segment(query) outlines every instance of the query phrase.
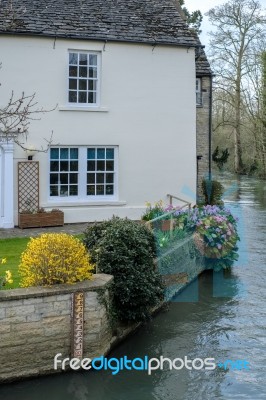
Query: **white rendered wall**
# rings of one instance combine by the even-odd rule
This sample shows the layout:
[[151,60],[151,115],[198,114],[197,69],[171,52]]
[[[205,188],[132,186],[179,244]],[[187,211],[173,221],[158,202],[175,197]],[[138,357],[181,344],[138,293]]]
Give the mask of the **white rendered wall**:
[[[195,60],[194,49],[180,48],[172,46],[157,46],[111,43],[104,44],[99,42],[19,37],[1,35],[0,48],[2,67],[0,74],[1,90],[0,107],[8,100],[12,89],[18,97],[23,90],[27,94],[35,93],[38,104],[46,109],[51,109],[58,105],[56,110],[40,116],[41,121],[31,121],[27,145],[45,146],[44,138],[48,139],[53,131],[53,144],[82,146],[95,145],[119,145],[119,195],[116,203],[92,203],[88,200],[69,202],[64,198],[59,202],[49,199],[48,181],[49,156],[45,153],[38,153],[33,157],[40,162],[40,206],[48,208],[59,208],[65,211],[65,222],[82,222],[109,218],[114,214],[138,219],[145,208],[145,201],[154,202],[161,199],[167,202],[166,194],[170,193],[191,201],[182,191],[184,186],[188,186],[192,192],[196,192],[196,118],[195,95]],[[102,52],[101,88],[101,102],[99,111],[90,112],[62,110],[67,104],[68,49],[77,50],[94,50]],[[14,163],[27,158],[25,152],[16,147]],[[16,173],[17,169],[15,164],[14,173],[14,194],[15,212],[17,212]]]

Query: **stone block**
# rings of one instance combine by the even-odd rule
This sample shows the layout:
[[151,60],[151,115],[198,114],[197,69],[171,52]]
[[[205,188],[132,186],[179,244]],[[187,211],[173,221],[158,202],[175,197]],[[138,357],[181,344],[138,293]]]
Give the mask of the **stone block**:
[[26,316],[34,312],[35,310],[34,305],[23,305],[14,307],[12,303],[12,306],[6,309],[6,316],[7,318],[21,316]]
[[6,316],[6,309],[4,308],[0,308],[0,320],[5,318]]
[[85,308],[90,307],[90,308],[98,305],[98,296],[96,292],[86,292],[85,297]]
[[0,301],[0,308],[3,309],[1,308],[6,308],[15,307],[23,305],[23,301],[22,299],[20,300],[11,300],[13,299],[6,301]]
[[84,326],[86,333],[99,333],[101,330],[102,324],[100,319],[96,318],[88,321],[86,321],[86,325]]
[[[0,347],[1,349],[7,347],[13,347],[17,346],[17,354],[19,354],[22,345],[26,344],[27,337],[25,336],[21,337],[15,336],[10,335],[10,333],[5,333],[7,334],[1,334]],[[4,351],[0,350],[1,358],[2,358],[4,354]]]
[[39,314],[33,313],[35,314],[31,314],[26,317],[26,321],[29,322],[37,322],[41,320],[41,315]]
[[54,311],[53,304],[55,304],[51,302],[49,303],[43,303],[37,304],[33,307],[35,307],[35,312],[40,314],[45,317],[45,316],[49,315],[49,313]]
[[10,317],[9,317],[4,320],[2,320],[11,324],[16,324],[26,322],[26,317],[27,319],[26,315],[22,316],[23,315],[16,315],[18,316]]
[[33,305],[41,303],[43,303],[44,299],[43,297],[38,297],[40,298],[32,298],[24,299],[23,301],[23,305]]
[[71,303],[69,299],[66,301],[67,300],[59,301],[54,302],[54,311],[68,311],[70,314],[71,310]]
[[28,322],[16,324],[11,324],[11,332],[17,332],[17,334],[18,336],[25,333],[25,332],[30,335],[34,330],[35,334],[37,329],[38,330],[42,331],[42,329],[39,322],[33,321],[35,322],[30,321],[32,322]]
[[47,296],[43,298],[43,302],[45,303],[49,303],[57,301],[57,296],[55,295],[50,295],[52,296]]
[[[3,324],[1,322],[0,327],[0,334],[2,335],[4,333],[9,333],[11,328],[11,325],[7,323]],[[1,337],[0,339],[1,341]]]
[[58,295],[56,296],[56,300],[57,302],[66,301],[70,301],[71,299],[71,294],[61,294],[63,295]]
[[70,315],[69,317],[65,316],[57,316],[53,317],[46,317],[42,319],[42,325],[48,327],[49,325],[52,327],[60,325],[70,324]]

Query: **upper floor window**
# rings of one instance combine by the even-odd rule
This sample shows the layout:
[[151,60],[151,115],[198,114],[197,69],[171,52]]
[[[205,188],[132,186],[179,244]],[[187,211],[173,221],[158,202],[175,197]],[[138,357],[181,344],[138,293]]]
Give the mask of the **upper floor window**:
[[202,106],[202,95],[201,84],[201,80],[200,78],[196,78],[196,105],[198,106]]
[[69,75],[68,98],[68,102],[72,104],[85,105],[97,105],[99,102],[99,60],[100,56],[99,53],[91,52],[78,52],[70,51],[69,54]]

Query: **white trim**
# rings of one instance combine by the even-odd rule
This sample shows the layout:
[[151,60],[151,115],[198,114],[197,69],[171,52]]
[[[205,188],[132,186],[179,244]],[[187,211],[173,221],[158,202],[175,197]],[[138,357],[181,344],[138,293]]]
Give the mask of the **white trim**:
[[105,107],[101,107],[90,105],[92,106],[85,105],[83,106],[79,105],[75,106],[73,102],[72,105],[62,106],[60,106],[58,107],[59,111],[72,111],[91,112],[109,112],[109,109]]
[[[82,201],[78,202],[78,201],[67,202],[61,201],[63,202],[55,202],[49,201],[46,203],[42,203],[42,207],[47,208],[56,207],[60,206],[61,207],[84,207],[107,206],[105,207],[114,206],[124,206],[128,203],[125,201],[119,201],[115,200],[113,201],[107,200],[103,201],[83,202]],[[145,207],[142,208],[145,209]]]

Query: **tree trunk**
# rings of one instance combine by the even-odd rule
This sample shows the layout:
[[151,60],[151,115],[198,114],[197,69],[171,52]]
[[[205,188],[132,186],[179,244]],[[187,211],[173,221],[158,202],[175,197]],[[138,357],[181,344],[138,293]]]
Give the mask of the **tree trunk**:
[[240,174],[244,172],[244,167],[242,159],[241,135],[241,101],[240,86],[240,82],[239,80],[239,84],[237,84],[235,96],[235,117],[234,138],[234,156],[235,154],[234,163],[235,173]]
[[244,41],[244,37],[242,34],[241,42],[241,46],[239,51],[237,67],[237,71],[235,85],[235,116],[234,139],[234,150],[235,156],[234,163],[235,173],[240,174],[244,172],[244,167],[242,159],[241,135],[241,83],[242,73],[241,74],[242,67],[243,53]]
[[262,52],[262,70],[263,68],[262,78],[263,82],[262,83],[262,106],[263,110],[262,117],[262,157],[263,173],[263,177],[266,178],[266,52]]

